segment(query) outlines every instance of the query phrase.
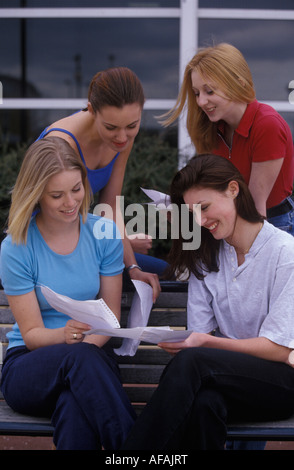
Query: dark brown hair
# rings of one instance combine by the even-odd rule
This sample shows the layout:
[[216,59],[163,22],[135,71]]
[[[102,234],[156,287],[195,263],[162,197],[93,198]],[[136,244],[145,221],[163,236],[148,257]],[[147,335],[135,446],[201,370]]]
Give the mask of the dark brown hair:
[[143,108],[145,99],[142,84],[134,72],[125,67],[117,67],[98,72],[93,78],[90,84],[88,94],[88,100],[91,104],[94,112],[100,111],[104,106],[113,106],[121,109],[124,105],[138,103]]
[[[231,181],[236,181],[239,186],[239,191],[238,195],[235,199],[236,212],[240,217],[249,222],[256,223],[264,220],[257,210],[254,201],[246,183],[237,168],[228,160],[219,156],[208,154],[194,156],[185,167],[177,172],[171,184],[170,192],[171,202],[180,208],[184,202],[183,195],[187,190],[195,187],[208,188],[221,192],[225,192],[228,186]],[[218,256],[220,241],[215,239],[207,229],[201,227],[201,242],[200,247],[196,250],[183,250],[183,240],[181,234],[188,232],[183,232],[180,226],[179,233],[179,238],[173,240],[172,248],[169,254],[170,273],[182,273],[187,269],[191,272],[200,280],[204,277],[203,272],[218,271]],[[194,216],[191,212],[191,223]]]

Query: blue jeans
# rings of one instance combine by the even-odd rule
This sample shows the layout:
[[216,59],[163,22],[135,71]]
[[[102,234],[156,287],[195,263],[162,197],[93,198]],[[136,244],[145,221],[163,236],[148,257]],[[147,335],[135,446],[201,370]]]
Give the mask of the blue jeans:
[[62,344],[45,347],[30,351],[25,347],[16,347],[8,350],[3,367],[1,388],[6,401],[15,411],[25,414],[51,417],[54,428],[53,440],[58,450],[101,450],[101,445],[107,450],[117,450],[125,439],[135,420],[135,414],[121,384],[117,365],[114,359],[102,349],[86,343],[78,343],[73,345]]
[[268,218],[268,222],[269,222],[275,226],[293,235],[294,237],[294,201],[290,198],[292,197],[288,197],[287,199],[290,203],[292,207],[292,209],[288,212],[286,214],[282,214],[274,217]]
[[161,276],[163,275],[165,270],[168,266],[167,262],[161,259],[157,258],[147,255],[136,253],[135,252],[135,256],[137,264],[141,267],[143,271],[158,274],[156,275]]

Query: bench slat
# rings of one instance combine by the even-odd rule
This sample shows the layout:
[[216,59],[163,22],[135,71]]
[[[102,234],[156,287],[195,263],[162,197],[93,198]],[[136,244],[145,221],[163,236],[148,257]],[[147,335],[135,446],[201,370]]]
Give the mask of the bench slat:
[[14,412],[4,401],[0,401],[0,435],[15,435],[38,436],[52,436],[53,430],[50,419],[46,418],[34,417],[21,414]]
[[122,382],[124,383],[141,384],[139,383],[148,384],[154,384],[158,383],[161,375],[166,365],[146,365],[136,364],[132,365],[120,364],[120,369]]

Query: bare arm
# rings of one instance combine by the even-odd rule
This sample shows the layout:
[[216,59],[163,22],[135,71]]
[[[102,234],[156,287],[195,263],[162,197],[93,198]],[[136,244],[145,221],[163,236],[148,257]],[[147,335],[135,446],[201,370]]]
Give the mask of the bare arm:
[[[82,340],[84,335],[82,333],[90,327],[83,323],[78,322],[74,320],[69,320],[64,328],[49,329],[45,327],[42,318],[38,302],[35,291],[28,292],[30,293],[17,296],[7,296],[11,310],[20,330],[23,339],[28,349],[33,350],[41,347],[55,344],[66,343],[70,344]],[[77,335],[77,339],[72,338],[75,332]]]
[[[124,261],[126,268],[136,263],[136,258],[130,241],[127,236],[122,213],[116,199],[116,197],[121,195],[122,188],[126,165],[131,149],[120,154],[115,163],[110,179],[105,187],[101,192],[99,203],[109,204],[111,206],[114,220],[118,227],[122,236],[124,251]],[[157,274],[143,272],[136,268],[129,272],[131,278],[145,282],[151,285],[153,289],[153,300],[155,301],[161,290]]]
[[281,362],[289,364],[288,358],[291,351],[291,349],[277,344],[264,337],[260,337],[245,339],[235,339],[216,337],[209,334],[193,332],[184,342],[174,343],[161,343],[160,346],[171,354],[175,354],[181,350],[191,347],[206,347],[240,352],[264,359],[274,361]]
[[249,188],[253,197],[257,209],[261,215],[266,216],[266,202],[281,169],[284,158],[262,162],[253,162],[251,172],[249,183]]

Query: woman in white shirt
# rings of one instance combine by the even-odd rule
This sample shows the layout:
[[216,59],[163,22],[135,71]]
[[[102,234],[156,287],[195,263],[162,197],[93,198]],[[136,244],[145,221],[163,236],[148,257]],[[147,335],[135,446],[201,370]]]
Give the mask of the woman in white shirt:
[[150,402],[137,421],[124,447],[128,449],[210,449],[223,449],[226,441],[227,423],[234,420],[266,420],[286,418],[294,413],[294,371],[289,360],[291,342],[294,338],[294,240],[292,236],[268,223],[256,210],[252,197],[239,171],[225,158],[212,155],[203,155],[192,158],[187,166],[177,173],[171,185],[171,201],[178,206],[188,205],[193,218],[195,205],[201,204],[201,243],[198,250],[183,250],[183,239],[174,240],[170,256],[171,269],[180,273],[187,269],[189,273],[188,314],[188,326],[193,332],[184,342],[160,344],[163,348],[175,356],[166,368],[159,385]]

